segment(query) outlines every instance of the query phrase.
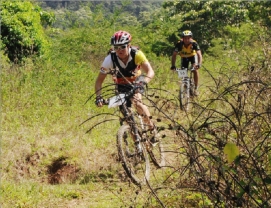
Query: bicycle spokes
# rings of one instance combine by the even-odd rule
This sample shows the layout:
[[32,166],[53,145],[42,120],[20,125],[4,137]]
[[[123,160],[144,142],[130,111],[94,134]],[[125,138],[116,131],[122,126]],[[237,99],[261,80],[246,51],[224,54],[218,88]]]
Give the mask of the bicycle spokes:
[[139,152],[136,146],[135,142],[131,133],[131,127],[128,125],[124,125],[122,126],[121,126],[118,132],[117,141],[117,145],[120,159],[122,163],[122,165],[125,170],[127,174],[132,180],[134,183],[140,186],[145,183],[146,180],[149,180],[150,174],[150,169],[149,160],[144,145],[142,145],[142,150],[143,151]]

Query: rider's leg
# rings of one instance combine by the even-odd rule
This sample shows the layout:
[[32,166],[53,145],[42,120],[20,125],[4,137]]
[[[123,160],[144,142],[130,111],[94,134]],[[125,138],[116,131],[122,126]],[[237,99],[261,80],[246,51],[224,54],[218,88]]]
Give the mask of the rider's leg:
[[195,56],[191,57],[190,58],[191,64],[194,68],[195,70],[193,72],[193,76],[195,87],[195,92],[194,92],[197,97],[198,93],[198,89],[199,77],[199,73],[197,65],[198,61],[198,58],[196,54]]
[[194,95],[197,96],[199,95],[198,88],[199,77],[199,73],[198,69],[197,69],[193,71],[193,75],[194,81],[195,86]]
[[160,135],[155,125],[150,118],[151,118],[151,115],[147,106],[142,103],[142,96],[140,93],[136,93],[132,99],[133,104],[135,107],[138,113],[143,117],[144,122],[148,127],[148,131],[149,129],[151,137],[150,140],[152,144],[153,142],[153,145],[157,144],[158,140],[159,142]]
[[194,58],[194,66],[196,70],[194,72],[194,76],[195,90],[199,89],[198,88],[199,78],[199,71],[198,64],[199,62],[198,55],[195,55]]
[[194,77],[195,89],[198,89],[199,76],[199,72],[197,68],[196,70],[193,71],[194,75]]
[[147,106],[142,103],[142,95],[140,93],[136,93],[131,100],[138,113],[138,114],[142,116],[145,124],[147,125],[149,130],[155,129],[154,128],[154,124],[151,120],[151,118],[150,120],[151,115]]

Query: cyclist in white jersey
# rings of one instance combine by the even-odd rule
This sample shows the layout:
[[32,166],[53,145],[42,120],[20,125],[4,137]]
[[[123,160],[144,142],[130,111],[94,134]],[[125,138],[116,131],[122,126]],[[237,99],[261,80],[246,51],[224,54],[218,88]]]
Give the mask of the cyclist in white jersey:
[[[141,75],[142,71],[145,74],[144,79],[141,83],[143,89],[145,84],[149,83],[154,76],[154,71],[152,67],[143,52],[132,47],[131,42],[132,36],[128,32],[124,31],[117,31],[111,38],[111,45],[113,45],[113,49],[105,58],[101,66],[100,71],[96,80],[95,86],[96,98],[96,104],[99,108],[103,105],[102,100],[102,85],[107,75],[105,71],[118,67],[119,71],[113,81],[117,84],[117,88],[119,92],[126,92],[130,90],[132,86],[128,83],[132,83]],[[142,94],[138,92],[134,94],[134,95],[131,101],[139,114],[143,116],[143,120],[148,126],[150,131],[157,135],[157,131],[153,122],[152,122],[150,113],[148,107],[142,103]],[[129,102],[128,105],[132,105]]]

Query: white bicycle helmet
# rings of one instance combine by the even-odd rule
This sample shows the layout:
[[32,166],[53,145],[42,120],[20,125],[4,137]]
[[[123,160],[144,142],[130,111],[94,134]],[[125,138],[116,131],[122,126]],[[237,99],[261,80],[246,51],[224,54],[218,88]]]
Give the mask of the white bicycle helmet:
[[191,31],[187,30],[186,30],[184,31],[183,31],[181,35],[182,37],[189,36],[193,37],[193,35]]
[[131,41],[132,37],[133,36],[129,35],[131,34],[125,31],[117,31],[111,38],[111,45],[121,45],[129,43]]

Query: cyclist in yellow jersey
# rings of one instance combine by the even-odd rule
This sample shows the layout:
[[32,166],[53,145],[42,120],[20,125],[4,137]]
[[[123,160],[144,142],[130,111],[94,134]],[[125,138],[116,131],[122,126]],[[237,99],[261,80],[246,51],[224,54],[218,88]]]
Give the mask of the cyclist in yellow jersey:
[[186,68],[188,68],[189,62],[191,62],[191,65],[196,69],[193,71],[194,75],[195,91],[195,95],[198,95],[198,91],[199,75],[198,69],[201,67],[203,59],[202,56],[200,48],[198,44],[195,40],[192,39],[193,35],[191,31],[187,30],[186,30],[181,33],[182,39],[175,44],[175,48],[173,52],[171,63],[171,70],[177,69],[175,65],[176,61],[176,57],[178,53],[181,57],[181,67]]
[[[145,85],[151,81],[154,76],[154,72],[152,67],[143,52],[132,47],[130,43],[132,38],[128,32],[124,31],[117,31],[111,38],[111,45],[113,45],[113,49],[105,58],[101,66],[100,71],[96,80],[95,86],[96,98],[96,104],[99,108],[103,105],[102,100],[103,100],[101,95],[102,91],[102,85],[107,75],[106,72],[110,69],[119,68],[118,72],[116,76],[113,80],[117,84],[117,88],[118,92],[126,92],[130,90],[132,86],[128,83],[132,83],[143,73],[141,72],[145,73],[144,79],[141,83]],[[148,125],[149,129],[155,134],[158,134],[154,124],[150,118],[151,116],[147,106],[142,103],[142,94],[138,92],[132,97],[131,101],[134,105],[138,113],[143,116],[144,122]],[[131,105],[131,102],[126,105]]]

